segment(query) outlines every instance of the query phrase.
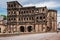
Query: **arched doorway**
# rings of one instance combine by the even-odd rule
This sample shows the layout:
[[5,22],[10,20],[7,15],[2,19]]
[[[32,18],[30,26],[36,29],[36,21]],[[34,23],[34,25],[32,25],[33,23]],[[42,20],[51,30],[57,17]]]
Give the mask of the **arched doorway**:
[[30,32],[32,31],[32,26],[28,26],[27,28],[29,33]]
[[20,32],[24,32],[24,26],[21,26],[20,28]]
[[47,27],[47,31],[51,31],[52,27]]

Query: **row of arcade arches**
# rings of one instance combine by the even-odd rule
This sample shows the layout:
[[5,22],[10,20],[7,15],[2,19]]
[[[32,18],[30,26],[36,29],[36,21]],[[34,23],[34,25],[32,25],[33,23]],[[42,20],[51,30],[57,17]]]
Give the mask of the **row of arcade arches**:
[[[20,28],[20,32],[24,32],[25,31],[25,27],[24,26],[20,26],[19,30]],[[28,32],[31,32],[33,30],[32,27],[33,26],[28,26],[27,29]]]

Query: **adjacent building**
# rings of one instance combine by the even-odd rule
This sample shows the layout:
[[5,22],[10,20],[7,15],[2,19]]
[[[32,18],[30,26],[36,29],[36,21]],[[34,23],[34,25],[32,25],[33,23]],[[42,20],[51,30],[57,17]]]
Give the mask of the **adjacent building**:
[[[7,28],[7,22],[6,23],[3,16],[0,16],[0,33],[5,33],[6,32],[6,28]],[[7,21],[7,20],[6,21]]]
[[15,1],[9,1],[11,2],[7,2],[7,17],[8,15],[7,24],[7,29],[9,30],[6,30],[10,33],[18,32],[23,33],[21,32],[26,33],[32,32],[30,33],[35,32],[52,32],[57,31],[57,10],[48,9],[47,7],[37,7],[33,6],[27,7],[23,7],[19,2]]

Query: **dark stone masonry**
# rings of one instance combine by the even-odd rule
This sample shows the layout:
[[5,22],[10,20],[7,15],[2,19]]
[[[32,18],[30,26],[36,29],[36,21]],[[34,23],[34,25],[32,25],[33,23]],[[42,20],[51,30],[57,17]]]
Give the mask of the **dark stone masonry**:
[[22,33],[26,33],[39,32],[53,32],[57,31],[57,10],[47,9],[47,7],[34,7],[36,6],[23,7],[19,2],[15,1],[9,1],[11,2],[7,2],[7,17],[8,15],[7,24],[8,22],[7,27],[7,32],[12,33],[18,32]]

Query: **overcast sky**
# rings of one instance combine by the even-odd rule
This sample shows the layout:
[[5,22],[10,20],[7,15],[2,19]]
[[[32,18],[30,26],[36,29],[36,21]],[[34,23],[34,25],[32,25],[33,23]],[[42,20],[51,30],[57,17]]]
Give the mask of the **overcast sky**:
[[33,6],[40,7],[47,6],[49,10],[50,9],[54,9],[57,10],[58,14],[57,12],[58,17],[57,15],[57,21],[60,22],[60,0],[0,0],[0,14],[8,15],[7,14],[7,9],[6,11],[7,7],[6,8],[7,4],[6,6],[7,3],[5,2],[14,1],[18,1],[21,5],[26,6]]

